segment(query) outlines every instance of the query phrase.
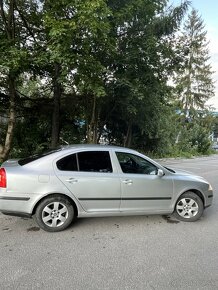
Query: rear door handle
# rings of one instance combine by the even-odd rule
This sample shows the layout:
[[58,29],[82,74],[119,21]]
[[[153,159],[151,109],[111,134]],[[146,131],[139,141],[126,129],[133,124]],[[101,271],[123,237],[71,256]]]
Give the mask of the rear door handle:
[[74,183],[78,182],[78,180],[74,178],[70,178],[66,180],[66,182],[73,183]]
[[128,179],[121,181],[125,184],[129,185],[133,184],[133,181],[131,179]]

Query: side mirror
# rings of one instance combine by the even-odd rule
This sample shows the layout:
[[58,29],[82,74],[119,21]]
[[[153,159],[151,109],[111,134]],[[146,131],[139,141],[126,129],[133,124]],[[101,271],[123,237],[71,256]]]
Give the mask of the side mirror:
[[161,177],[164,176],[164,173],[162,169],[158,169],[157,174],[157,176]]

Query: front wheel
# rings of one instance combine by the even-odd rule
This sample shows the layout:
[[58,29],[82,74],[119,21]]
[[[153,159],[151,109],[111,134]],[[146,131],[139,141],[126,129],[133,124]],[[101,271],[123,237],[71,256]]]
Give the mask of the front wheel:
[[39,227],[46,231],[51,232],[56,232],[61,231],[67,228],[72,222],[74,218],[74,210],[73,206],[67,198],[60,196],[56,195],[56,196],[49,197],[44,199],[38,206],[36,210],[35,217],[37,223],[38,223]]
[[179,198],[175,206],[174,215],[177,219],[182,221],[189,222],[193,222],[197,220],[202,216],[204,208],[202,200],[198,195],[192,192],[187,192],[182,195]]

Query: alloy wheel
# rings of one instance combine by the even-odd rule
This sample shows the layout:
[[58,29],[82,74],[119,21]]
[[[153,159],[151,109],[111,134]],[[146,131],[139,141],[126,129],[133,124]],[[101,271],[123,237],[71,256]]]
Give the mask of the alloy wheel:
[[45,224],[50,227],[58,227],[64,224],[68,217],[68,210],[66,206],[62,203],[57,201],[56,202],[52,202],[45,206],[42,212],[42,220],[44,223]]
[[183,218],[188,219],[189,219],[197,215],[199,210],[199,208],[197,202],[191,198],[183,198],[177,203],[176,208],[177,213]]

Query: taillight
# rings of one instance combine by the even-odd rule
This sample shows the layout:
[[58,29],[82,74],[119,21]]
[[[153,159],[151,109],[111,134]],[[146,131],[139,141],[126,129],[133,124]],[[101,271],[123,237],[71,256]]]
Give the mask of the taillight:
[[6,188],[6,172],[4,168],[0,168],[0,187],[5,188]]

